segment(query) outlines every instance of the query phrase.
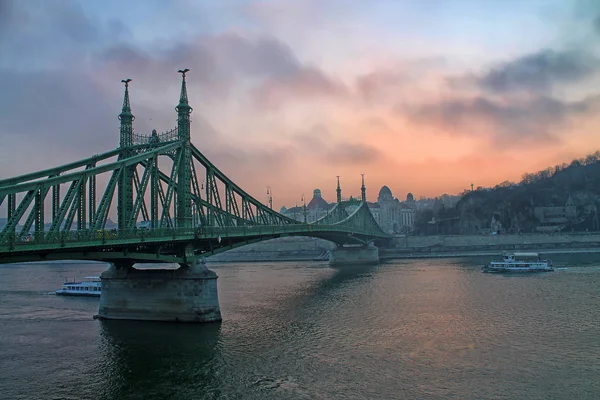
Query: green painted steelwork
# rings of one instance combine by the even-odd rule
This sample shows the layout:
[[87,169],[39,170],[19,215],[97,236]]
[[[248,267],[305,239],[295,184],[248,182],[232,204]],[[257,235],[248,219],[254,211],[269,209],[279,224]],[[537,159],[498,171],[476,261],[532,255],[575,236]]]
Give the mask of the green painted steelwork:
[[[131,218],[133,211],[133,190],[135,165],[124,166],[120,173],[120,178],[118,182],[118,200],[117,215],[119,230],[127,229],[127,223]],[[122,110],[118,117],[120,121],[120,149],[119,160],[124,160],[130,157],[133,153],[131,147],[133,144],[133,122],[135,118],[131,111],[129,93],[129,83],[131,79],[121,80],[125,85],[125,90]]]
[[[0,208],[5,209],[6,223],[0,233],[0,263],[67,259],[183,262],[257,241],[286,236],[310,236],[323,238],[339,244],[389,241],[391,236],[382,231],[374,219],[365,201],[364,179],[362,189],[362,201],[342,202],[338,176],[338,203],[328,215],[311,224],[301,223],[278,213],[245,192],[214,165],[191,143],[190,116],[192,109],[189,105],[186,84],[187,69],[179,71],[182,75],[180,99],[177,107],[178,123],[176,128],[159,135],[155,130],[149,135],[135,134],[129,95],[129,79],[122,81],[126,84],[123,105],[119,118],[121,122],[119,148],[105,153],[61,166],[0,181]],[[356,208],[350,215],[346,210],[349,205]],[[116,214],[116,225],[108,218]],[[99,181],[103,189],[99,191]]]
[[178,70],[182,75],[181,91],[179,103],[176,108],[178,115],[178,137],[181,145],[178,151],[179,153],[177,174],[178,178],[177,181],[178,187],[176,205],[176,226],[179,228],[189,229],[193,226],[191,196],[192,173],[191,168],[191,141],[190,116],[192,109],[189,104],[188,100],[186,84],[186,74],[190,69]]

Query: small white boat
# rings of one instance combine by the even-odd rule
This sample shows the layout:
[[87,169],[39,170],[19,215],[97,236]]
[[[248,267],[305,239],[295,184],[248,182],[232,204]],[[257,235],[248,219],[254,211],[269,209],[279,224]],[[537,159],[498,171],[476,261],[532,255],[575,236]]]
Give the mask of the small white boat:
[[86,277],[80,282],[70,282],[66,281],[62,286],[62,288],[56,291],[56,295],[83,296],[101,296],[101,281],[99,277],[95,276],[89,276],[91,277]]
[[491,261],[489,264],[482,267],[483,272],[493,273],[514,272],[546,272],[553,271],[554,269],[550,260],[545,260],[541,259],[538,253],[530,252],[516,252],[514,253],[505,253],[502,261]]

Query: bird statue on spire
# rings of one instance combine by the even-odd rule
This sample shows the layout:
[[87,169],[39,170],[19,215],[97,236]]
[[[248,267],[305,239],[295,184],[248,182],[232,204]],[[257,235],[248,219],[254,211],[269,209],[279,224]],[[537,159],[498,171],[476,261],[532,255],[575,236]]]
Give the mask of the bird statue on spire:
[[[122,111],[120,115],[119,116],[120,121],[124,118],[126,118],[123,122],[127,123],[127,122],[131,123],[132,122],[134,118],[132,114],[131,113],[130,101],[129,97],[128,84],[133,80],[129,78],[126,79],[121,80],[121,82],[125,84],[125,90],[123,102]],[[127,118],[131,118],[131,121],[127,120]]]
[[182,74],[182,78],[180,98],[179,103],[176,109],[180,113],[189,115],[193,109],[188,105],[188,100],[186,84],[186,73],[191,70],[187,68],[182,70],[177,71]]

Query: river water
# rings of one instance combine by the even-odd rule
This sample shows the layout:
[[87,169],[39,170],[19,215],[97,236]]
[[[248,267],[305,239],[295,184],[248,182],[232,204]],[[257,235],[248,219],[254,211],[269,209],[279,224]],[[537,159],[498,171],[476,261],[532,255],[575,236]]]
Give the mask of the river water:
[[119,321],[102,321],[91,319],[98,309],[98,299],[55,296],[53,292],[67,278],[99,274],[107,267],[102,264],[58,264],[0,265],[0,399],[596,399],[600,398],[600,260],[599,256],[570,255],[552,257],[563,270],[538,275],[510,276],[483,274],[479,270],[485,258],[394,261],[374,267],[331,269],[323,262],[214,264],[210,267],[217,272],[223,323],[202,325]]

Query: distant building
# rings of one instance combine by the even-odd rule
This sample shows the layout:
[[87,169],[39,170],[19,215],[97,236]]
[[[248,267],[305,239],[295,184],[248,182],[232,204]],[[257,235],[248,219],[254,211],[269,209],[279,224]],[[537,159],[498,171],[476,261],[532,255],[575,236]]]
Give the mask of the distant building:
[[[412,194],[408,194],[404,203],[399,200],[394,198],[391,191],[388,186],[383,186],[380,191],[377,202],[366,202],[374,218],[383,230],[392,233],[407,233],[414,230],[416,210],[416,203]],[[327,215],[336,203],[328,203],[322,196],[320,189],[315,189],[311,200],[306,204],[306,208],[302,205],[296,205],[290,208],[282,207],[280,213],[290,218],[303,222],[305,213],[306,213],[306,222],[311,223]],[[358,202],[349,206],[345,208],[348,213],[351,213],[361,204]]]
[[328,203],[322,196],[320,188],[313,191],[313,198],[306,204],[306,208],[302,205],[297,205],[290,208],[282,207],[280,213],[290,218],[303,222],[305,211],[306,213],[306,220],[308,223],[313,222],[327,215],[330,210],[335,206],[335,203]]
[[407,202],[401,202],[398,198],[394,198],[392,193],[388,186],[383,186],[380,190],[378,197],[377,206],[372,208],[372,213],[374,208],[379,208],[376,219],[383,230],[393,233],[407,233],[413,231],[415,222],[416,210],[414,203],[414,197],[410,192],[407,196]]
[[565,228],[570,221],[576,218],[577,214],[577,210],[576,205],[570,194],[564,206],[559,206],[541,207],[543,206],[534,207],[534,217],[541,223],[535,230],[542,232],[552,232],[559,231]]

